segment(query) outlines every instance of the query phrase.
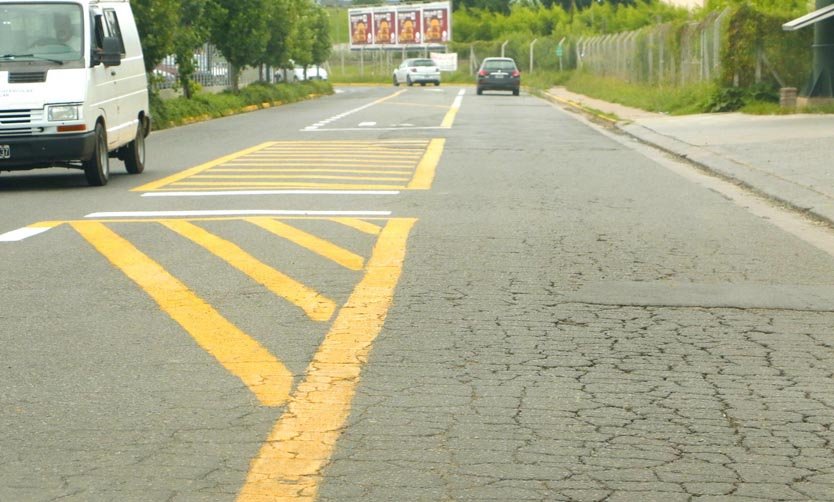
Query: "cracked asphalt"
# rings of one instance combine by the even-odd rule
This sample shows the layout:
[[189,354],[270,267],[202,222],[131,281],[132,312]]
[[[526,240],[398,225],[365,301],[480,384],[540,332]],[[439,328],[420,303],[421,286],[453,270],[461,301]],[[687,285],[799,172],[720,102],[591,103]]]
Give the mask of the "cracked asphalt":
[[[8,208],[2,232],[40,220],[83,217],[89,211],[118,209],[303,209],[390,210],[393,217],[417,219],[407,241],[403,269],[382,329],[374,341],[331,455],[319,470],[314,496],[300,489],[290,500],[350,501],[834,501],[834,247],[825,247],[833,231],[819,223],[762,216],[755,204],[782,209],[700,180],[703,174],[623,137],[588,124],[574,113],[532,96],[466,92],[452,129],[404,130],[391,124],[436,125],[460,89],[443,85],[439,90],[417,88],[303,134],[301,129],[393,94],[391,88],[351,88],[335,96],[151,135],[148,146],[165,176],[278,136],[295,140],[446,139],[432,189],[377,197],[282,197],[149,200],[123,194],[142,181],[116,176],[98,201],[55,174],[39,189],[37,176],[0,177],[1,205]],[[22,242],[0,246],[3,362],[0,366],[0,501],[237,501],[253,461],[287,406],[265,407],[174,323],[138,288],[66,227]],[[212,258],[207,260],[158,225],[110,225],[170,271],[285,363],[297,384],[327,331]],[[327,269],[298,249],[279,245],[242,224],[219,221],[203,225],[343,303],[352,292],[358,272]],[[292,223],[367,256],[375,237],[327,222]],[[319,444],[321,436],[301,431],[292,438]],[[379,129],[346,130],[359,123],[376,123]]]

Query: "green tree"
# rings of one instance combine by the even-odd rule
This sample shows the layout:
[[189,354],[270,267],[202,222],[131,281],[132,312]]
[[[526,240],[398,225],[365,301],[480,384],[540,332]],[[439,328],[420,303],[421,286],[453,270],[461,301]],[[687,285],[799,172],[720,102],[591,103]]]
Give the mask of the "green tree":
[[146,71],[151,72],[162,59],[173,52],[174,42],[174,35],[181,20],[180,0],[132,0],[132,5],[142,45]]
[[232,88],[235,91],[239,90],[239,78],[241,69],[247,66],[261,64],[270,36],[270,16],[266,15],[270,10],[270,0],[218,0],[218,8],[214,16],[214,20],[211,32],[211,40],[222,53],[231,66],[230,73]]
[[323,8],[316,6],[314,14],[313,27],[313,31],[314,37],[312,47],[312,62],[317,65],[322,65],[330,56],[332,49],[332,43],[329,28],[330,26],[329,15]]
[[194,58],[194,52],[210,38],[212,13],[218,8],[214,0],[179,0],[181,4],[181,22],[179,28],[175,31],[173,47],[178,66],[178,77],[186,98],[192,98],[193,88],[192,78],[196,70]]
[[286,68],[290,66],[291,52],[291,39],[293,27],[296,22],[295,14],[291,4],[292,0],[269,0],[269,20],[270,31],[264,54],[259,63],[274,68]]

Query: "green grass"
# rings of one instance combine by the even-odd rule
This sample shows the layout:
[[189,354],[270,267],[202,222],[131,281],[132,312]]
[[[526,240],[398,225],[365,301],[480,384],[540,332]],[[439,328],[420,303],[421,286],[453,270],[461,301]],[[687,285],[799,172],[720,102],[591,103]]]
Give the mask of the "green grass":
[[163,129],[209,119],[232,115],[246,111],[254,106],[259,108],[300,101],[318,95],[332,94],[332,87],[328,82],[308,81],[291,84],[273,84],[257,83],[249,85],[237,93],[228,91],[217,94],[199,92],[191,99],[180,97],[169,99],[162,99],[157,95],[151,95],[151,109],[154,129]]
[[674,115],[680,115],[705,112],[704,108],[714,90],[714,86],[710,84],[694,84],[683,87],[661,87],[629,83],[613,78],[593,76],[582,72],[576,72],[563,84],[571,91],[599,99],[649,111]]

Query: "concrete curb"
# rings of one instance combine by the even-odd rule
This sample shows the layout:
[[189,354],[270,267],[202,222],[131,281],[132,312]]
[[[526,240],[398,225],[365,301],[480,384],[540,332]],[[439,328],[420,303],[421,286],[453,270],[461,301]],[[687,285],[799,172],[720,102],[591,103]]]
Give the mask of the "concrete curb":
[[652,146],[691,163],[704,171],[736,184],[758,195],[793,209],[830,226],[834,226],[834,202],[828,197],[812,189],[764,171],[753,166],[709,150],[660,133],[637,122],[623,120],[617,121],[600,115],[578,103],[543,92],[541,96],[552,102],[569,106],[593,118],[602,119],[618,130],[645,144]]
[[714,152],[708,149],[690,144],[675,138],[664,135],[638,123],[617,123],[617,129],[642,142],[648,144],[694,164],[705,171],[732,182],[756,194],[782,204],[834,227],[834,202],[828,197],[812,189],[782,178],[742,162]]

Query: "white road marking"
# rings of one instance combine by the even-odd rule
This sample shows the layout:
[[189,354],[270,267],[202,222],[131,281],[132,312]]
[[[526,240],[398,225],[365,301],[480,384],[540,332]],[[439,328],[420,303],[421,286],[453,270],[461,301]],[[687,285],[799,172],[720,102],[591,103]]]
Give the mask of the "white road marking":
[[241,190],[239,191],[230,190],[226,191],[209,191],[201,192],[197,191],[155,192],[144,193],[141,197],[190,197],[213,196],[263,195],[399,195],[401,191],[393,190],[374,190],[370,191],[354,190]]
[[0,242],[18,242],[30,237],[43,233],[51,229],[53,227],[24,227],[22,228],[1,234],[0,235]]
[[344,118],[348,116],[359,112],[387,100],[406,92],[404,89],[386,97],[364,105],[354,109],[350,110],[316,123],[301,130],[302,132],[317,131],[322,127],[333,122]]
[[[303,132],[341,132],[364,131],[388,131],[403,130],[407,127],[392,127],[358,128],[330,128],[326,129],[308,128],[301,131]],[[435,126],[426,126],[424,127],[408,127],[408,130],[435,130],[448,129],[447,127]]]
[[197,210],[193,211],[134,211],[100,212],[88,214],[85,218],[97,219],[104,218],[158,218],[181,217],[204,217],[227,216],[325,216],[386,217],[391,215],[391,211],[326,211],[304,210]]
[[376,125],[376,122],[362,122],[357,125],[360,127],[372,127]]

